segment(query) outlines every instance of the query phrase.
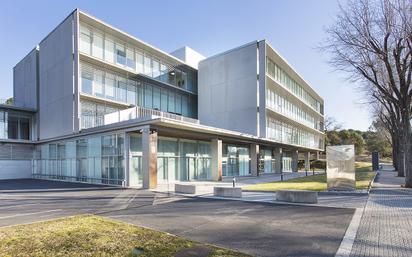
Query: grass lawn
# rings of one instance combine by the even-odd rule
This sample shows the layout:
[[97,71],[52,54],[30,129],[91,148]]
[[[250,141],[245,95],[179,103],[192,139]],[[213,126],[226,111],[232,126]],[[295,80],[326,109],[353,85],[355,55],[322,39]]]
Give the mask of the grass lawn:
[[[311,190],[314,191],[323,191],[327,189],[326,174],[322,174],[320,175],[316,175],[304,177],[296,178],[284,181],[279,181],[246,186],[242,188],[246,190],[267,191],[273,191],[285,189]],[[375,174],[371,169],[371,164],[364,162],[355,162],[356,189],[367,189],[369,185]]]
[[[95,256],[151,256],[155,257],[168,256],[172,256],[180,250],[197,246],[201,246],[210,248],[211,252],[209,256],[249,256],[244,254],[229,250],[195,242],[166,233],[156,231],[113,220],[91,215],[81,215],[72,217],[43,222],[36,223],[3,228],[0,229],[0,256]],[[144,252],[138,255],[132,252],[134,248],[143,248]]]

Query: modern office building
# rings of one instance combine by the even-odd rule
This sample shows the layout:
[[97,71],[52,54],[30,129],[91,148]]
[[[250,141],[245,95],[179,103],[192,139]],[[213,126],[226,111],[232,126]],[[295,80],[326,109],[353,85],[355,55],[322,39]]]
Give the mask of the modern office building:
[[[211,57],[205,57],[186,46],[169,54],[152,46],[81,11],[76,9],[14,67],[14,105],[0,105],[0,152],[21,145],[25,147],[25,161],[30,160],[29,175],[36,178],[149,188],[154,188],[161,183],[203,180],[219,181],[225,176],[256,176],[261,174],[285,171],[297,171],[299,158],[303,158],[308,169],[310,154],[324,150],[323,115],[323,100],[265,40],[253,42]],[[13,159],[4,158],[11,166]],[[32,153],[29,159],[26,153]]]

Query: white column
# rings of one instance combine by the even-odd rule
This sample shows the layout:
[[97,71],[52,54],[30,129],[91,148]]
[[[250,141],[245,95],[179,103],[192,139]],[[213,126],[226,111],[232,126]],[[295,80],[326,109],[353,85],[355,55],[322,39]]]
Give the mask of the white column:
[[310,152],[305,152],[304,155],[305,167],[305,171],[309,171],[310,169]]
[[149,127],[142,129],[142,162],[143,188],[146,189],[157,188],[157,132],[151,131]]
[[213,139],[211,142],[211,170],[212,180],[215,181],[221,181],[222,179],[222,141],[218,139]]
[[131,185],[130,172],[130,134],[128,133],[124,133],[124,137],[125,141],[124,145],[125,149],[124,149],[125,171],[125,177],[126,183],[125,181],[125,186],[129,187]]
[[292,150],[292,162],[291,164],[292,172],[297,172],[298,170],[298,150]]
[[251,175],[254,176],[258,176],[258,167],[259,149],[259,145],[255,144],[251,144],[250,146],[250,150],[251,166]]

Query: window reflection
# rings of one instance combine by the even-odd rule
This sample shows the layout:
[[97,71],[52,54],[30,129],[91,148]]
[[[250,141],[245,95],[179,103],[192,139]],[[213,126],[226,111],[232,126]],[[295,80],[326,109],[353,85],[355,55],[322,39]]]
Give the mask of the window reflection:
[[0,139],[28,140],[32,137],[30,136],[31,130],[31,115],[26,113],[16,111],[6,110],[0,110]]
[[87,94],[136,106],[143,106],[147,108],[164,111],[165,112],[175,113],[194,118],[198,117],[197,116],[195,97],[190,96],[186,93],[182,93],[172,88],[165,88],[154,85],[125,77],[125,76],[111,73],[92,65],[81,62],[80,66],[82,75],[81,80],[81,92]]
[[81,52],[117,65],[132,71],[152,78],[193,92],[197,92],[197,88],[196,71],[184,66],[178,66],[169,64],[157,57],[149,53],[140,50],[128,44],[123,43],[119,40],[113,38],[109,35],[96,29],[84,24],[80,24],[80,31],[79,50]]

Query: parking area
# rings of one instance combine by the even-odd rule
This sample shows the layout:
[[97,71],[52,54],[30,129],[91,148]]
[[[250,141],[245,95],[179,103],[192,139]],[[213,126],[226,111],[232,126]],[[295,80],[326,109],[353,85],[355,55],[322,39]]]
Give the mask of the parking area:
[[221,246],[234,249],[257,256],[334,256],[337,250],[354,213],[354,209],[310,206],[283,205],[272,203],[233,201],[229,200],[183,197],[151,192],[146,190],[124,189],[112,187],[36,180],[18,180],[14,181],[0,181],[0,226],[7,226],[72,215],[87,213],[91,213],[175,234],[197,241],[215,244]]

